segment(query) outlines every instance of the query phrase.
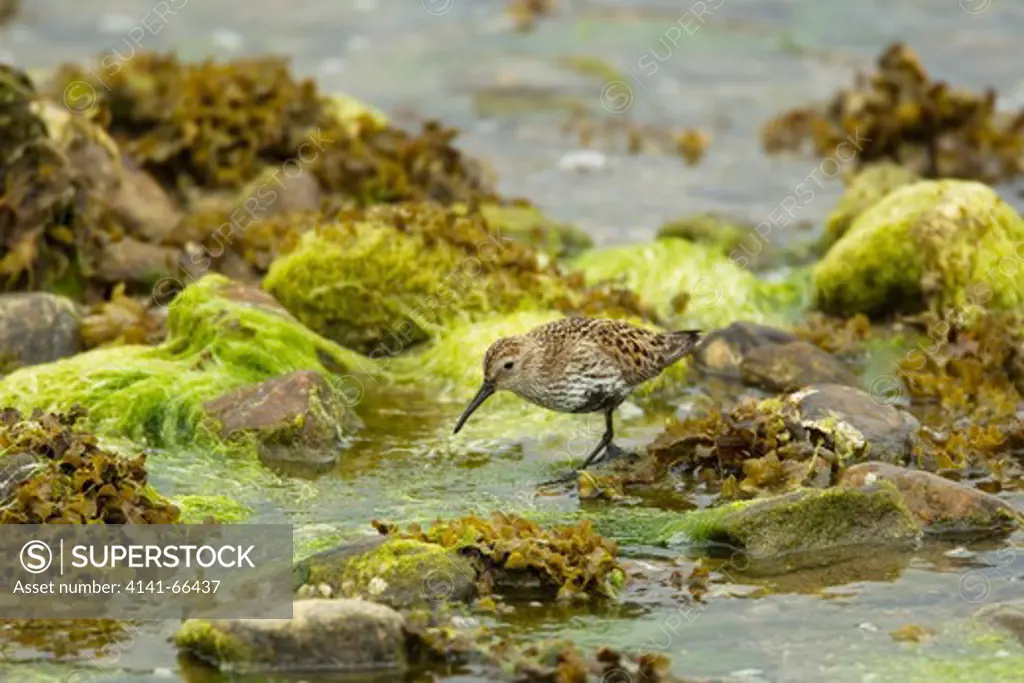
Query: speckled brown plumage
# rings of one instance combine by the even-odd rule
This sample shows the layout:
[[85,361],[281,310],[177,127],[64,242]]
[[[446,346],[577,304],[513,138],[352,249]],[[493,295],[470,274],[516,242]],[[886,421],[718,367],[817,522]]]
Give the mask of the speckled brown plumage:
[[554,411],[572,413],[605,412],[607,428],[599,446],[584,465],[588,464],[612,441],[612,414],[637,386],[654,378],[693,349],[700,337],[700,332],[692,330],[662,333],[646,330],[618,320],[571,317],[543,325],[525,334],[500,339],[494,342],[485,354],[483,385],[458,422],[455,431],[459,431],[472,412],[495,391],[508,390],[533,403]]

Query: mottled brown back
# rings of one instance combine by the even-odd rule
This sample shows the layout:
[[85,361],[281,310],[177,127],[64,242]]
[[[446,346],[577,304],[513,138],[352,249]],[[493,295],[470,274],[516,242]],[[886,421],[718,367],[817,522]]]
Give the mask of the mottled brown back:
[[692,349],[699,337],[699,332],[693,331],[660,333],[640,328],[619,320],[570,317],[538,327],[526,335],[541,341],[548,356],[546,365],[555,373],[569,374],[616,373],[626,385],[635,386],[653,378]]

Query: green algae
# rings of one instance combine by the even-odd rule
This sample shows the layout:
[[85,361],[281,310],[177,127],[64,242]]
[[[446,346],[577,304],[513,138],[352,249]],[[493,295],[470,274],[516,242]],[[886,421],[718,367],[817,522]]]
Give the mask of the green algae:
[[183,523],[195,524],[204,522],[207,518],[212,517],[217,523],[236,523],[243,522],[252,517],[253,512],[249,507],[229,497],[220,495],[185,495],[174,498],[174,503],[181,511]]
[[255,651],[241,639],[219,627],[212,621],[204,619],[187,619],[174,634],[173,640],[178,649],[191,653],[205,661],[216,662],[224,668],[230,669],[231,665],[244,665],[254,660]]
[[857,217],[892,191],[920,179],[919,175],[900,165],[889,162],[878,162],[867,166],[854,175],[848,182],[845,191],[835,207],[826,218],[824,232],[822,239],[822,248],[827,249],[844,235]]
[[551,299],[567,292],[551,271],[541,268],[534,251],[493,233],[479,214],[467,214],[430,204],[414,204],[341,213],[335,222],[322,225],[303,236],[297,248],[272,264],[263,286],[310,328],[348,347],[369,351],[372,357],[390,354],[435,335],[453,322],[495,312],[507,312],[525,306],[536,306],[546,292]]
[[799,306],[800,293],[799,278],[792,283],[766,283],[725,257],[718,249],[680,239],[660,239],[651,244],[623,246],[589,250],[570,264],[582,273],[588,283],[612,281],[636,292],[643,303],[652,307],[660,317],[671,322],[676,327],[700,327],[706,329],[724,326],[739,319],[768,324],[786,322]]
[[740,225],[728,219],[712,214],[694,214],[671,221],[661,226],[656,234],[659,239],[670,238],[678,238],[687,240],[694,243],[707,245],[718,249],[727,254],[739,246],[754,229],[750,226]]
[[696,542],[722,543],[745,549],[751,556],[766,557],[805,551],[818,551],[845,546],[911,545],[921,533],[914,519],[895,487],[887,483],[872,489],[851,489],[801,490],[780,496],[732,503],[686,514],[665,529],[666,541],[678,539],[680,534]]
[[363,376],[375,367],[372,361],[335,345],[303,327],[269,299],[245,299],[251,295],[221,275],[210,274],[182,291],[170,306],[167,341],[158,346],[126,346],[97,349],[52,363],[20,369],[0,381],[0,402],[18,407],[59,410],[78,402],[90,407],[87,425],[102,434],[160,447],[184,447],[198,440],[213,446],[220,442],[203,424],[203,404],[233,389],[297,370],[343,371],[351,377]]
[[964,181],[921,181],[894,190],[859,216],[845,234],[813,269],[813,288],[816,307],[828,313],[846,316],[862,313],[875,317],[898,312],[912,312],[928,308],[940,311],[975,304],[997,309],[1020,307],[1024,301],[1024,271],[1016,263],[1024,235],[1024,220],[992,189],[979,183]]
[[528,205],[508,205],[484,204],[478,208],[494,233],[518,240],[554,258],[572,258],[587,250],[593,246],[593,240],[588,233],[570,224],[553,221],[542,214],[536,207]]

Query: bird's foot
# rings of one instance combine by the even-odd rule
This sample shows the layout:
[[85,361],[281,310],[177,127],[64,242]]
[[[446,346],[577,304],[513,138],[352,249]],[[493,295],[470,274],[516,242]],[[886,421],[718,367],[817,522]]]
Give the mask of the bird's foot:
[[629,452],[621,448],[613,443],[609,443],[600,459],[595,462],[595,464],[604,464],[629,455]]

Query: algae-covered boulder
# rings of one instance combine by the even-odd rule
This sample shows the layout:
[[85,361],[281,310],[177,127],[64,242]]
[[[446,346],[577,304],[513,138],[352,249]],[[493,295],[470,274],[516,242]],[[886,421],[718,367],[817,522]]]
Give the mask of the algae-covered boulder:
[[339,441],[342,434],[362,426],[361,420],[348,409],[340,392],[320,374],[311,370],[300,370],[266,380],[258,384],[243,386],[204,404],[204,411],[210,419],[211,428],[226,440],[254,436],[260,443],[261,456],[265,462],[279,464],[328,465],[337,462]]
[[759,280],[750,272],[735,264],[717,249],[680,239],[660,239],[651,244],[623,246],[589,250],[572,262],[572,266],[582,273],[588,283],[611,281],[636,292],[643,303],[654,308],[660,317],[677,327],[692,326],[706,329],[725,326],[737,320],[765,323],[786,321],[802,303],[801,285],[797,282],[767,283]]
[[172,302],[167,322],[168,337],[160,346],[127,346],[100,348],[49,364],[20,369],[0,381],[0,403],[28,409],[35,406],[50,410],[63,410],[75,402],[89,406],[88,424],[101,433],[160,446],[193,443],[197,438],[221,441],[205,427],[204,404],[238,388],[300,370],[312,370],[326,376],[329,371],[341,376],[334,382],[341,392],[359,391],[360,379],[374,368],[373,362],[326,340],[302,326],[263,291],[240,287],[221,275],[210,275],[183,290]]
[[826,218],[822,246],[827,249],[844,235],[857,217],[892,191],[921,179],[918,174],[903,166],[885,161],[871,164],[858,172],[849,179],[844,193],[835,207]]
[[185,621],[174,636],[174,641],[180,651],[204,663],[227,673],[240,674],[264,671],[307,671],[404,670],[406,663],[404,620],[401,615],[386,606],[360,600],[338,600],[301,600],[294,603],[292,619],[254,619],[220,620],[192,619]]
[[910,547],[919,539],[920,531],[913,516],[894,487],[888,483],[877,486],[855,489],[801,490],[778,496],[750,501],[742,501],[714,508],[689,513],[666,529],[670,540],[674,534],[682,533],[692,540],[722,543],[743,550],[752,558],[766,558],[795,553],[821,553],[844,547]]
[[890,482],[898,490],[925,533],[932,535],[975,536],[999,535],[1011,532],[1024,521],[1024,514],[1017,511],[1007,502],[993,495],[959,482],[949,480],[929,472],[908,469],[878,462],[857,464],[844,472],[839,486],[858,487],[878,481]]
[[896,189],[865,211],[813,269],[813,294],[816,307],[825,312],[848,317],[861,312],[872,317],[931,308],[939,310],[969,304],[1008,309],[1019,308],[1024,302],[1024,269],[1017,267],[1020,246],[1024,237],[1024,221],[992,188],[973,181],[921,181]]
[[74,524],[98,523],[117,524],[133,523],[170,524],[179,520],[179,509],[161,497],[149,487],[144,453],[129,459],[102,448],[94,435],[76,428],[76,424],[87,412],[78,406],[63,414],[49,414],[37,410],[26,416],[11,407],[0,412],[0,523],[41,524],[57,523]]
[[298,563],[294,572],[299,596],[306,594],[365,599],[402,609],[446,601],[468,601],[477,595],[477,571],[470,559],[454,550],[416,540],[378,536],[319,553]]
[[372,358],[387,356],[432,337],[450,325],[523,309],[536,310],[595,311],[620,310],[639,313],[634,303],[612,292],[582,289],[563,277],[531,248],[494,231],[479,213],[447,208],[435,203],[424,202],[338,211],[302,237],[295,249],[273,262],[263,286],[305,325],[342,345],[369,353]]
[[713,246],[727,254],[737,247],[753,232],[753,227],[741,225],[727,218],[711,214],[694,214],[671,221],[661,226],[657,233],[657,238],[680,238],[695,243]]
[[593,239],[584,231],[570,224],[556,222],[546,217],[534,206],[519,204],[500,205],[494,204],[485,204],[480,207],[480,211],[494,233],[520,241],[554,258],[572,258],[592,247]]

